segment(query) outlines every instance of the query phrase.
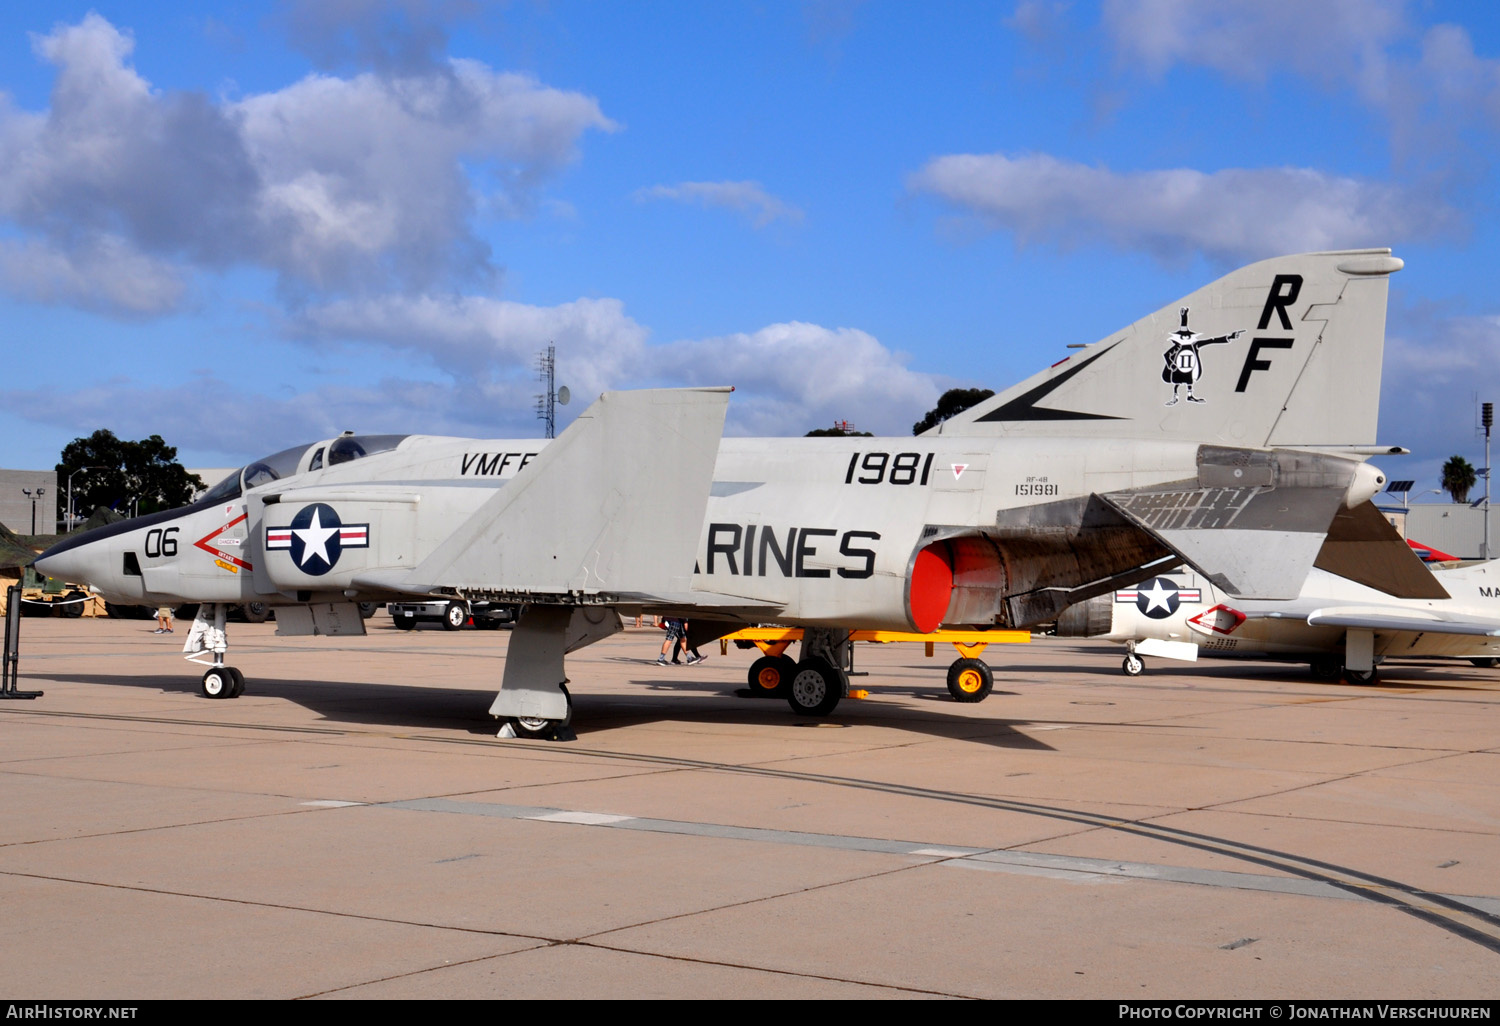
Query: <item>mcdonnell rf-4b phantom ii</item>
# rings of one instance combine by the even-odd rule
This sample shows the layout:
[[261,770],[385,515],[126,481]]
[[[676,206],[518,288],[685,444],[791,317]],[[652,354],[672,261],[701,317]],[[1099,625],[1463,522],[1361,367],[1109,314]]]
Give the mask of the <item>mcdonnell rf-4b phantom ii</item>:
[[243,674],[226,664],[225,608],[257,600],[274,605],[279,634],[363,634],[356,602],[422,598],[512,603],[521,607],[491,714],[505,721],[501,736],[564,736],[572,705],[565,685],[564,655],[620,629],[620,616],[645,612],[689,617],[695,645],[756,622],[805,628],[786,698],[799,715],[828,715],[847,692],[848,631],[859,628],[930,632],[941,626],[1024,627],[1052,621],[1068,606],[1185,563],[1234,597],[1294,598],[1338,513],[1364,504],[1385,482],[1372,465],[1389,275],[1403,265],[1385,249],[1289,256],[1245,266],[919,436],[908,438],[722,438],[730,387],[605,393],[553,442],[350,435],[288,450],[248,465],[190,506],[112,525],[59,543],[37,561],[42,572],[84,582],[116,602],[201,604],[185,647],[206,665],[202,694],[231,698],[244,688]]

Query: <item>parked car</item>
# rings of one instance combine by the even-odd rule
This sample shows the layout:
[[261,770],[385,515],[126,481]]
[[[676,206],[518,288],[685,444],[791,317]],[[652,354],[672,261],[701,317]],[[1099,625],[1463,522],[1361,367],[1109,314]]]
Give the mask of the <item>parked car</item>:
[[514,623],[517,615],[517,606],[486,602],[467,602],[462,600],[442,601],[389,603],[388,607],[396,627],[403,630],[413,630],[419,622],[440,622],[447,630],[457,630],[470,623],[480,629],[496,629],[505,624]]

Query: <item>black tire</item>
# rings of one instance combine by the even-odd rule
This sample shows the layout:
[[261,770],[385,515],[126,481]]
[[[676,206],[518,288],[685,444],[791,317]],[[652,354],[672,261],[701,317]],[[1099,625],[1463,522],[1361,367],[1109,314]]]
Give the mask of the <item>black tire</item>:
[[374,602],[362,602],[357,604],[362,619],[370,619],[379,608],[380,603]]
[[991,669],[982,660],[969,658],[959,658],[950,665],[947,675],[947,687],[955,701],[962,703],[976,703],[985,699],[993,690],[993,675]]
[[1343,674],[1345,681],[1353,685],[1374,685],[1377,681],[1377,670],[1373,668],[1367,671],[1357,671],[1351,670],[1346,667]]
[[462,628],[469,619],[468,611],[463,603],[455,602],[450,602],[444,610],[443,621],[445,628],[449,630],[457,630]]
[[786,655],[777,656],[765,655],[755,661],[748,670],[748,681],[751,692],[757,697],[784,697],[797,668],[796,662]]
[[1468,661],[1473,665],[1480,668],[1494,668],[1500,665],[1500,659],[1489,657],[1483,657],[1481,658],[1473,658]]
[[558,685],[567,702],[565,718],[560,721],[541,718],[511,718],[509,722],[519,738],[534,739],[552,739],[560,729],[570,725],[573,708],[572,698],[565,685]]
[[1145,665],[1141,657],[1132,652],[1126,654],[1122,663],[1122,671],[1128,676],[1132,677],[1141,675],[1144,671]]
[[798,664],[787,689],[786,698],[793,711],[800,715],[825,716],[831,713],[844,696],[846,682],[842,673],[824,659],[813,657]]
[[200,693],[205,697],[213,699],[223,699],[232,697],[234,685],[234,677],[231,667],[212,667],[203,676],[200,683]]
[[233,686],[229,698],[238,698],[244,693],[245,687],[245,679],[243,674],[238,668],[232,667],[224,667],[231,673],[233,680]]
[[416,616],[412,614],[395,614],[393,618],[394,625],[399,629],[405,631],[410,631],[415,629],[417,622]]
[[1343,670],[1342,662],[1335,658],[1325,658],[1313,661],[1310,665],[1313,677],[1320,680],[1337,680],[1342,676]]
[[77,618],[82,617],[87,600],[87,596],[83,593],[75,590],[67,593],[63,600],[65,604],[60,607],[60,612],[63,617],[70,618]]
[[246,623],[263,623],[270,619],[271,615],[270,607],[264,602],[252,602],[243,604],[241,608]]

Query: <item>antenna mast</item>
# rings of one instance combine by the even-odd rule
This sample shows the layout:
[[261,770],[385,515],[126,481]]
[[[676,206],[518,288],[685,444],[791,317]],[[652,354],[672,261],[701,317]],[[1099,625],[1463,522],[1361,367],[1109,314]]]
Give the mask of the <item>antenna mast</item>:
[[545,386],[545,394],[536,396],[536,405],[537,417],[545,421],[545,439],[555,439],[555,406],[557,395],[555,387],[555,344],[549,342],[548,348],[538,356],[539,378]]

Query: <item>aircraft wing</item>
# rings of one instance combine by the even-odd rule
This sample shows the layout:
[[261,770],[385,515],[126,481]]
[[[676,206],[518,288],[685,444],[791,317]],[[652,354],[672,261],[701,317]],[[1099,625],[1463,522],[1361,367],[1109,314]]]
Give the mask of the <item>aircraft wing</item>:
[[631,604],[683,598],[698,606],[711,599],[691,590],[695,551],[706,510],[730,388],[697,388],[606,392],[534,460],[410,571],[384,571],[357,578],[355,584],[411,593],[458,593],[468,597],[542,604]]
[[1329,626],[1378,631],[1418,632],[1475,636],[1500,637],[1500,622],[1450,617],[1441,618],[1418,616],[1393,612],[1380,612],[1333,608],[1313,610],[1306,619],[1310,626]]

